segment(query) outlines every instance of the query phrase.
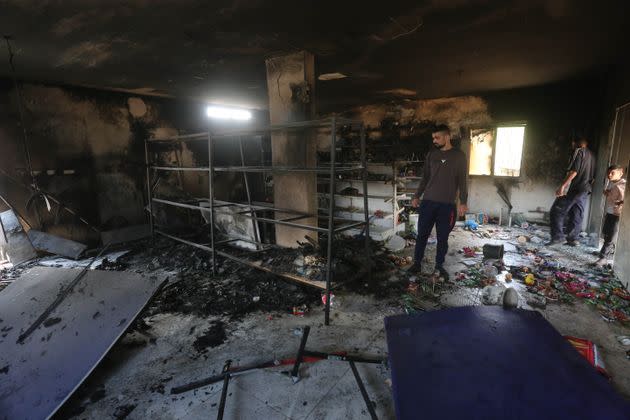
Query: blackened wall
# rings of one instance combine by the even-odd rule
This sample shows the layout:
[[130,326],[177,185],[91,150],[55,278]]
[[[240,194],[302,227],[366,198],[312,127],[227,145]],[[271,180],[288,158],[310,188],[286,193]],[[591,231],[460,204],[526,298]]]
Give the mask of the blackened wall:
[[[601,137],[599,181],[594,192],[594,207],[598,208],[598,213],[593,215],[591,223],[599,234],[603,213],[603,199],[602,192],[604,185],[605,167],[610,163],[616,163],[624,166],[627,172],[630,158],[630,103],[630,59],[612,68],[607,78],[606,100],[603,109],[601,124],[603,128]],[[619,235],[614,258],[615,270],[626,287],[630,287],[630,212],[626,203],[620,220]]]
[[[124,93],[63,86],[55,86],[27,83],[22,86],[24,117],[33,167],[39,187],[55,196],[98,228],[104,230],[144,222],[146,218],[144,207],[146,201],[144,143],[145,139],[208,130],[209,122],[205,114],[205,103],[139,96]],[[44,201],[35,200],[26,208],[33,191],[20,184],[30,185],[32,181],[27,171],[15,89],[10,81],[0,80],[0,167],[8,176],[0,174],[0,191],[33,226],[80,241],[93,241],[97,239],[92,232],[67,213],[48,212]],[[181,156],[183,165],[191,165],[207,159],[207,147],[197,150],[186,147]],[[203,191],[207,197],[207,173],[203,179],[196,174],[186,174],[184,180],[185,186],[193,188],[192,195]],[[238,149],[218,147],[218,154],[227,154],[226,160],[231,160]]]
[[[393,119],[406,129],[410,124],[428,125],[436,123],[447,123],[454,132],[460,134],[462,141],[461,149],[468,153],[468,137],[470,128],[481,128],[496,124],[523,122],[527,124],[522,166],[522,176],[516,181],[507,185],[514,212],[523,212],[527,218],[534,220],[542,218],[542,214],[531,211],[538,207],[549,208],[554,199],[554,192],[565,173],[571,150],[571,139],[585,134],[592,141],[591,150],[597,151],[599,138],[601,111],[604,93],[604,84],[598,79],[587,79],[537,87],[485,93],[463,97],[422,100],[408,100],[396,103],[378,104],[354,109],[351,114],[360,118],[371,127],[390,126]],[[477,176],[469,179],[469,206],[472,211],[483,211],[495,216],[505,204],[496,193],[495,178]],[[430,134],[423,137],[409,136],[419,150],[427,150],[430,146]],[[372,141],[378,141],[378,134]]]

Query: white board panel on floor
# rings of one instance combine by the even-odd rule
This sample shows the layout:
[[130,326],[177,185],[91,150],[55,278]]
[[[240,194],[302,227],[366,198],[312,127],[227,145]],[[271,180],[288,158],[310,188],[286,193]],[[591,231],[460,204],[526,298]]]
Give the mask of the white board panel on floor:
[[59,292],[79,274],[81,270],[43,267],[32,267],[0,293],[0,419],[44,419],[50,417],[76,389],[96,366],[138,315],[159,287],[160,281],[156,278],[145,277],[134,273],[105,271],[88,271],[74,289],[51,314],[48,319],[21,344],[17,344],[18,336],[32,324],[56,297]]

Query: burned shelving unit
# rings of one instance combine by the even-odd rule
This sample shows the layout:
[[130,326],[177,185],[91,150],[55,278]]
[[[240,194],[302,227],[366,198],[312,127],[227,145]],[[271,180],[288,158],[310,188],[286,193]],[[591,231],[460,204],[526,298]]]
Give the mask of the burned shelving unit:
[[[367,261],[369,253],[369,225],[367,183],[368,179],[365,146],[365,130],[362,123],[350,120],[334,117],[326,119],[274,125],[266,127],[236,130],[217,133],[211,131],[162,139],[146,140],[145,145],[146,173],[146,186],[148,196],[151,232],[212,253],[213,275],[216,268],[216,257],[220,256],[268,273],[272,273],[290,281],[325,290],[325,324],[329,325],[330,313],[330,294],[334,276],[333,253],[335,235],[351,229],[362,228]],[[239,250],[237,254],[229,245],[245,239],[224,234],[225,238],[215,238],[214,230],[216,209],[229,206],[243,208],[239,215],[252,219],[255,227],[260,223],[280,225],[312,231],[326,236],[325,281],[317,280],[263,266],[260,262],[252,259],[275,245],[261,242],[257,234],[254,240],[246,240],[255,246],[254,250]],[[306,129],[330,130],[330,156],[328,162],[319,162],[315,167],[266,165],[246,166],[243,151],[243,139],[275,132],[299,132]],[[276,207],[269,203],[256,203],[252,201],[247,177],[247,173],[300,173],[328,174],[330,205],[326,212],[317,210],[311,213]],[[160,171],[196,171],[208,174],[208,205],[203,207],[198,199],[196,203],[186,203],[154,197],[152,175]],[[209,212],[209,243],[199,243],[165,232],[160,226],[156,226],[153,209],[156,204]],[[208,147],[208,166],[190,167],[159,165],[153,162],[150,147],[153,143],[166,143],[170,142],[206,142]],[[359,221],[334,216],[335,182],[340,173],[358,173],[363,181],[364,220]],[[247,197],[246,202],[219,200],[215,197],[214,175],[220,172],[242,173]],[[347,130],[359,130],[361,162],[348,164],[338,161],[336,155],[338,132],[342,126]],[[242,165],[216,166],[214,152],[215,140],[228,138],[238,139]],[[305,136],[286,136],[292,141],[305,141]],[[317,226],[302,222],[306,219],[317,219]],[[278,218],[277,214],[284,214],[283,218]],[[370,269],[366,263],[367,275]],[[271,212],[275,217],[268,217]]]

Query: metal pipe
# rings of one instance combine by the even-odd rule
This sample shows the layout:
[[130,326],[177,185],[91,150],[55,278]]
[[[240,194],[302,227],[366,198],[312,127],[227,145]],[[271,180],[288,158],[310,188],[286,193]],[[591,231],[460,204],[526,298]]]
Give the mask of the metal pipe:
[[233,239],[228,239],[215,242],[215,245],[218,245],[233,242],[241,240],[240,238],[231,238]]
[[149,139],[150,142],[170,142],[180,140],[205,140],[207,137],[207,132],[201,132],[199,133],[195,133],[183,135],[179,135],[171,137],[155,139]]
[[[276,124],[264,127],[257,127],[228,131],[214,133],[215,138],[237,136],[272,131],[277,131],[291,129],[327,127],[331,124],[332,118],[324,118],[324,119],[305,121],[293,122],[281,124]],[[336,117],[332,117],[337,119],[337,122],[344,124],[360,124],[360,121]]]
[[[304,224],[292,223],[289,221],[292,219],[298,220],[304,218],[313,217],[324,218],[328,218],[328,216],[305,214],[296,211],[292,211],[297,214],[295,218],[281,219],[272,219],[257,217],[257,221],[267,223],[273,223],[296,227],[319,232],[326,232],[327,229]],[[157,198],[153,198],[152,201],[158,203],[196,210],[208,210],[211,208],[201,206],[182,203]],[[292,212],[291,210],[268,208],[263,208],[262,207],[254,210],[267,211],[286,213]],[[352,222],[354,220],[337,217],[333,219],[338,222]],[[251,212],[248,210],[244,212],[239,212],[244,218],[252,218],[252,216],[245,214]],[[231,203],[226,205],[243,206],[247,206],[239,203]],[[365,222],[357,222],[361,224]],[[220,207],[215,205],[215,208]]]
[[297,383],[299,380],[299,368],[302,362],[303,357],[305,349],[306,342],[307,342],[310,331],[310,326],[304,326],[302,336],[295,363],[291,372],[291,376],[293,383]]
[[[250,206],[251,214],[253,221],[254,233],[254,237],[257,242],[261,241],[260,240],[259,235],[258,225],[255,212],[252,207],[251,208],[252,203],[249,185],[247,173],[243,171],[243,175],[247,198],[248,205]],[[245,168],[244,152],[242,136],[239,136],[239,145],[241,160],[241,166]]]
[[[223,167],[214,167],[215,171],[220,172],[304,172],[325,173],[329,173],[329,168],[313,167],[308,167],[276,166],[225,166]],[[342,166],[335,168],[337,172],[357,171],[363,168],[360,166]],[[165,167],[169,169],[173,167]]]
[[365,402],[370,415],[373,420],[378,420],[372,403],[368,395],[362,380],[357,370],[355,363],[351,360],[349,363],[356,381],[359,387],[362,396]]
[[[260,222],[275,224],[294,227],[317,232],[327,232],[327,228],[322,228],[305,224],[289,222],[278,219],[271,219],[258,217],[257,220]],[[242,217],[249,218],[253,217],[249,215],[242,215]]]
[[212,271],[213,275],[216,275],[216,252],[214,242],[214,191],[213,150],[214,146],[213,137],[209,129],[208,132],[208,154],[209,158],[208,179],[209,184],[210,222],[210,237],[211,241],[212,263]]
[[223,257],[240,263],[264,272],[270,273],[286,279],[292,281],[320,289],[325,289],[325,283],[321,281],[312,280],[307,278],[295,275],[288,273],[284,273],[278,272],[242,258],[237,257],[226,252],[217,250],[216,254]]
[[188,167],[166,166],[151,166],[151,169],[157,170],[178,171],[199,171],[203,172],[203,171],[207,172],[209,169],[209,167]]
[[[365,127],[362,123],[360,131],[360,144],[361,164],[363,168],[362,172],[363,184],[365,229],[364,233],[365,237],[365,256],[368,269],[368,283],[371,279],[371,271],[372,261],[370,257],[370,229],[369,218],[368,195],[368,175],[366,155],[366,138]],[[394,217],[393,224],[396,225],[396,200],[393,200],[393,211]],[[396,195],[396,183],[394,182],[394,192]],[[338,231],[346,230],[347,229],[342,229]]]
[[365,226],[369,225],[369,221],[368,223],[362,221],[360,222],[352,223],[352,224],[345,226],[340,227],[335,229],[334,232],[337,233],[352,229],[360,226],[367,225]]
[[145,177],[146,183],[148,204],[149,210],[149,222],[152,240],[155,240],[154,229],[153,204],[153,200],[151,188],[150,167],[149,155],[148,148],[148,143],[146,138],[144,142],[145,154],[145,162],[146,170]]
[[[282,124],[275,124],[264,127],[254,127],[228,131],[219,132],[213,133],[214,138],[226,137],[260,133],[267,131],[274,131],[292,129],[307,128],[328,127],[331,122],[332,118],[324,118],[319,120],[301,121],[293,122]],[[192,139],[202,140],[206,135],[205,131],[201,133],[184,134],[171,137],[167,137],[156,139],[150,139],[151,142],[166,142],[180,140],[194,140]],[[361,124],[360,121],[347,118],[342,118],[336,117],[337,123],[346,124]]]
[[189,204],[176,202],[157,198],[153,198],[152,201],[158,203],[170,205],[177,207],[185,208],[189,209],[198,210],[210,210],[210,208],[197,205],[193,205]]
[[359,356],[349,355],[345,353],[331,353],[315,351],[305,350],[304,355],[323,359],[327,360],[349,362],[365,363],[387,365],[387,359],[382,359],[364,358]]
[[222,420],[223,418],[226,401],[227,393],[230,377],[229,369],[231,365],[232,361],[227,359],[223,368],[224,379],[221,397],[217,416],[217,420]]
[[326,289],[325,294],[326,298],[325,305],[325,325],[330,325],[330,291],[332,272],[332,265],[334,225],[335,188],[335,181],[336,135],[336,120],[333,116],[331,126],[330,167],[330,176],[329,183],[330,195],[328,221],[327,255],[326,272]]
[[194,381],[184,385],[173,387],[170,393],[175,395],[196,389],[222,381],[228,373],[232,377],[249,372],[253,371],[277,366],[281,361],[271,360],[266,362],[234,368],[230,368],[227,372],[222,372],[220,374]]
[[299,216],[295,216],[282,219],[276,219],[283,222],[287,222],[292,221],[303,219],[309,217],[308,215],[297,215]]
[[212,248],[211,248],[207,246],[195,243],[166,233],[158,229],[155,229],[155,233],[176,241],[195,247],[209,252],[212,252]]

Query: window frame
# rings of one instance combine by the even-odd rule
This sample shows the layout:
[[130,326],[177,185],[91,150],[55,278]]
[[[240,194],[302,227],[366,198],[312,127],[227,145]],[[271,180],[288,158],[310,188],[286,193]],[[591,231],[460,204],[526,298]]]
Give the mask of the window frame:
[[[523,176],[523,157],[527,136],[527,123],[523,121],[500,123],[495,125],[479,126],[471,127],[468,131],[469,148],[468,159],[468,177],[492,178],[520,180]],[[496,153],[496,147],[498,128],[502,127],[524,127],[523,138],[523,142],[519,164],[519,176],[499,175],[495,175]],[[476,130],[491,130],[493,134],[493,140],[490,173],[489,175],[479,174],[469,174],[472,143],[472,133]]]

